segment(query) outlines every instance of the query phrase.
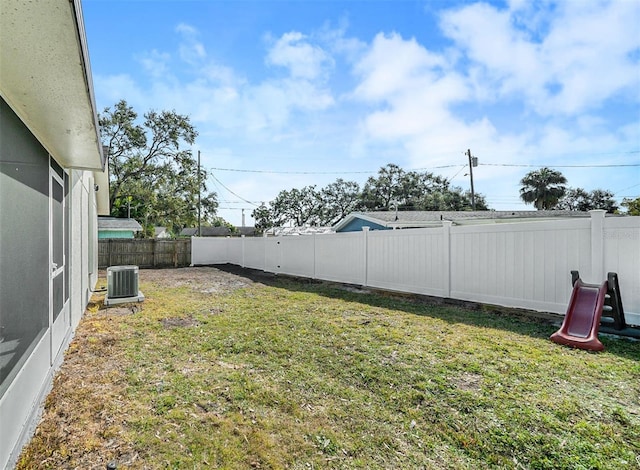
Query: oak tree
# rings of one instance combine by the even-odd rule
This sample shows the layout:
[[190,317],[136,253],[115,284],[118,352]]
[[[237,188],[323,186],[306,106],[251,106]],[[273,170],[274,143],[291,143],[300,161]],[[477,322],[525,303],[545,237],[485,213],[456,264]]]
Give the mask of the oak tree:
[[198,194],[205,194],[201,199],[201,208],[205,221],[216,216],[217,202],[215,192],[207,193],[207,172],[201,168],[199,175],[197,163],[188,147],[194,143],[197,133],[189,118],[174,111],[147,111],[140,122],[137,112],[122,99],[112,108],[105,108],[98,118],[101,128],[102,143],[108,154],[110,181],[110,206],[112,216],[131,216],[142,224],[147,234],[154,225],[166,226],[175,233],[185,226],[194,226],[197,222]]

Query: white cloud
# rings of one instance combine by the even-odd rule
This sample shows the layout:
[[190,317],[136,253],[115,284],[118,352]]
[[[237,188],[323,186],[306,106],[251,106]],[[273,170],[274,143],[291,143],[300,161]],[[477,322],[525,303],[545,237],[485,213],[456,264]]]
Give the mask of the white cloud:
[[[139,85],[129,74],[121,74],[105,76],[93,74],[94,87],[97,92],[97,103],[104,103],[104,106],[110,107],[122,99],[126,99],[129,104],[147,103],[144,99],[144,94]],[[99,109],[100,113],[103,110]],[[149,109],[145,107],[144,110]]]
[[160,52],[154,49],[151,52],[144,55],[139,58],[140,63],[141,63],[146,71],[153,77],[162,77],[168,75],[170,72],[170,54]]
[[183,40],[179,47],[179,53],[182,60],[187,63],[194,65],[198,64],[207,57],[207,54],[204,45],[199,40],[199,33],[197,29],[187,24],[181,23],[176,27],[176,31],[181,35]]
[[180,36],[178,45],[179,57],[183,62],[179,74],[190,79],[179,78],[169,52],[153,50],[138,59],[147,75],[148,85],[137,82],[127,75],[100,77],[99,89],[107,102],[114,102],[125,96],[134,109],[175,109],[181,113],[189,115],[197,126],[208,126],[245,136],[252,134],[259,138],[281,139],[287,132],[282,132],[287,126],[300,124],[292,118],[296,113],[319,112],[331,107],[336,103],[331,91],[324,82],[333,65],[332,57],[299,33],[288,33],[273,42],[273,47],[267,52],[267,62],[284,66],[288,73],[284,76],[266,76],[262,81],[252,83],[240,75],[231,67],[208,58],[203,45],[198,41],[199,31],[185,23],[175,27]]
[[[500,162],[505,165],[482,166],[475,170],[476,190],[490,195],[490,204],[497,208],[522,206],[517,197],[519,179],[532,168],[512,166],[556,161],[558,165],[580,162],[602,164],[598,149],[607,149],[614,154],[637,148],[640,138],[637,123],[612,129],[609,114],[599,114],[600,109],[622,94],[638,102],[638,44],[640,36],[631,26],[640,16],[633,2],[595,3],[589,8],[581,8],[583,2],[567,2],[553,10],[535,10],[530,2],[512,1],[508,10],[480,3],[444,12],[441,17],[442,31],[454,41],[452,46],[435,52],[413,39],[406,39],[395,33],[377,35],[352,68],[358,80],[352,97],[370,106],[354,141],[354,150],[363,155],[383,152],[400,156],[401,165],[414,168],[436,168],[440,166],[466,164],[464,152],[468,147],[484,163]],[[563,169],[571,185],[591,189],[608,185],[597,177],[606,174],[613,190],[621,173]],[[468,178],[456,167],[435,171],[447,177],[455,177],[453,183],[467,188]]]
[[451,135],[457,135],[456,140],[464,141],[464,137],[478,125],[487,127],[482,123],[465,124],[456,120],[448,107],[469,97],[470,89],[463,77],[454,71],[448,69],[447,63],[443,57],[430,52],[413,39],[406,40],[395,34],[387,36],[378,34],[372,43],[370,49],[353,68],[361,80],[354,92],[354,97],[377,105],[382,109],[375,109],[363,119],[363,130],[371,145],[379,141],[397,141],[407,152],[407,158],[422,167],[426,158],[432,163],[438,162],[443,152],[449,152],[452,147]]
[[314,80],[323,78],[333,66],[333,60],[323,49],[310,43],[304,35],[298,32],[293,31],[284,34],[274,42],[266,57],[266,63],[270,65],[276,65],[284,67],[288,69],[291,77],[297,79]]
[[637,60],[630,59],[629,54],[640,47],[640,36],[637,31],[640,14],[640,3],[628,1],[608,2],[566,2],[558,4],[552,13],[535,10],[530,3],[512,2],[511,9],[501,9],[485,4],[475,4],[441,14],[441,26],[444,33],[453,40],[471,62],[471,69],[476,76],[482,76],[486,87],[498,90],[497,99],[515,95],[522,95],[533,111],[545,116],[557,113],[576,115],[599,107],[606,100],[619,93],[628,92],[637,82]]
[[[599,162],[598,150],[627,152],[639,148],[640,132],[637,121],[626,123],[620,118],[613,128],[608,114],[598,112],[617,98],[639,101],[638,54],[640,35],[632,28],[639,17],[637,2],[599,3],[568,2],[556,5],[551,14],[525,0],[512,0],[502,9],[480,3],[443,12],[440,25],[450,42],[446,46],[420,42],[391,31],[377,34],[369,43],[348,36],[345,21],[336,30],[325,26],[319,33],[290,32],[269,40],[264,60],[255,62],[266,67],[249,78],[230,64],[209,57],[196,29],[183,23],[176,28],[178,39],[174,51],[153,50],[140,58],[146,74],[139,82],[126,75],[94,76],[100,99],[111,104],[124,97],[141,113],[149,109],[173,109],[190,116],[200,132],[199,146],[226,150],[213,166],[294,169],[302,167],[305,160],[352,158],[371,162],[370,169],[392,161],[406,168],[454,167],[432,170],[454,180],[453,184],[468,188],[468,176],[464,175],[467,147],[484,163],[525,164],[554,161],[560,163]],[[532,168],[505,166],[479,166],[474,172],[476,191],[488,195],[490,204],[497,209],[519,208],[518,180]],[[272,199],[281,190],[321,182],[322,177],[242,174],[223,174],[224,182],[249,200]],[[563,170],[571,185],[592,189],[602,185],[615,191],[618,176],[610,175],[601,183],[584,172]],[[276,160],[283,155],[290,159],[288,164]],[[179,70],[170,60],[181,61]],[[341,69],[345,61],[352,69]]]
[[327,46],[331,52],[344,56],[350,62],[354,62],[366,51],[368,47],[367,43],[357,38],[347,36],[349,22],[346,17],[342,17],[338,22],[337,27],[333,27],[329,22],[325,23],[318,34],[319,40]]
[[239,85],[244,84],[246,80],[238,76],[234,70],[230,67],[213,62],[208,62],[198,69],[200,73],[207,81],[214,83],[218,83],[225,86],[229,86],[233,87]]
[[390,35],[379,34],[375,37],[369,51],[354,67],[354,72],[363,79],[355,90],[354,95],[358,98],[369,100],[384,100],[396,94],[404,94],[408,88],[412,90],[434,80],[438,68],[444,65],[444,60],[440,57],[431,53],[412,39],[407,41],[394,32]]

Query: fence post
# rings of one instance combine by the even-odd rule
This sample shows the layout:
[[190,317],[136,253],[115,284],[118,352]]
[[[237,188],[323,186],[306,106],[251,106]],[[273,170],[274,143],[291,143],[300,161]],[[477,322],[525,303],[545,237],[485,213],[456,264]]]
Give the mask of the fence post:
[[606,211],[604,210],[599,209],[595,210],[590,210],[591,222],[591,282],[598,283],[605,279],[604,266],[604,222]]
[[152,247],[151,245],[152,251],[152,264],[155,269],[156,265],[156,241],[158,241],[154,238],[152,241]]
[[366,287],[368,284],[368,235],[370,228],[369,226],[362,226],[363,236],[364,258],[363,262],[364,266],[363,279],[363,283],[362,285]]
[[263,250],[264,254],[263,261],[263,271],[267,272],[267,251],[268,247],[267,238],[267,230],[264,230],[263,235]]
[[313,262],[312,279],[316,279],[316,235],[315,231],[312,235],[313,237]]
[[241,235],[241,248],[242,258],[241,263],[242,268],[245,268],[245,235]]
[[113,239],[109,238],[108,243],[108,262],[107,267],[110,267],[112,262],[112,254],[111,256],[112,250],[112,240]]
[[453,222],[451,221],[443,220],[443,232],[442,230],[443,241],[443,297],[450,298],[451,294],[451,229]]

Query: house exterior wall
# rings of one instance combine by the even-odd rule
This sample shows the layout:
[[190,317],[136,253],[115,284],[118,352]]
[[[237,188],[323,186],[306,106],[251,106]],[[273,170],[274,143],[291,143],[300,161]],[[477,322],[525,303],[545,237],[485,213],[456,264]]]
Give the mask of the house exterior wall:
[[[21,448],[35,427],[37,415],[44,397],[50,386],[53,374],[61,362],[63,354],[84,311],[97,278],[97,255],[90,251],[97,249],[96,206],[92,172],[62,169],[51,162],[55,161],[4,101],[0,98],[0,325],[2,329],[0,344],[0,421],[2,428],[0,443],[0,468],[11,467],[17,458]],[[58,341],[53,333],[54,321],[52,310],[52,290],[50,252],[51,248],[50,231],[52,220],[51,201],[51,165],[57,167],[66,183],[66,224],[57,220],[55,225],[66,231],[64,280],[61,288],[68,293],[68,305],[62,313],[66,320],[58,330]]]
[[389,228],[379,224],[359,218],[356,218],[350,222],[341,229],[340,228],[339,232],[357,232],[362,231],[363,227],[367,226],[370,227],[370,230],[389,230]]
[[98,239],[112,239],[110,238],[119,239],[134,239],[134,232],[127,230],[102,230],[102,229],[98,231]]
[[90,172],[75,170],[71,170],[71,207],[70,211],[71,217],[70,221],[72,228],[70,235],[71,239],[71,274],[70,278],[71,286],[71,305],[72,329],[78,325],[98,278],[97,233],[97,212],[94,189],[94,180]]
[[49,282],[49,165],[48,154],[1,98],[0,101],[0,337],[0,397],[4,394],[31,353],[45,335],[49,321],[49,302],[48,298]]

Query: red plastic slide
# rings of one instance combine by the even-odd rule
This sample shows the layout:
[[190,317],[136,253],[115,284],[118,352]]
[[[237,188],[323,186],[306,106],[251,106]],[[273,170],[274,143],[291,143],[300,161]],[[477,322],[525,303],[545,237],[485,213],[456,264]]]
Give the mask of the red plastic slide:
[[608,284],[605,280],[601,285],[584,283],[578,278],[574,284],[568,309],[560,329],[549,338],[554,342],[582,349],[597,351],[601,351],[605,348],[598,338],[598,334],[605,298],[608,288]]

